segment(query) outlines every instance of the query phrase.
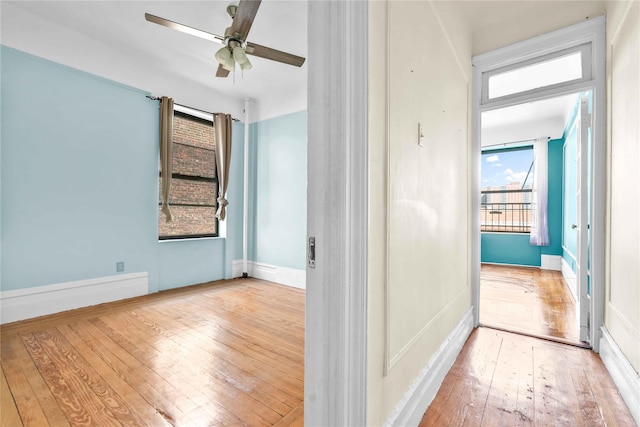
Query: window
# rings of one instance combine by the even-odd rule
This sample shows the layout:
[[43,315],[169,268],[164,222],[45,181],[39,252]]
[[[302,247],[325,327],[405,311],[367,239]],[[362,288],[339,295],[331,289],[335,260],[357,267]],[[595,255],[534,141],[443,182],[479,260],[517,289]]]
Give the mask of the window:
[[532,175],[533,157],[533,150],[531,146],[509,149],[486,151],[482,153],[481,225],[481,231],[502,232],[529,233],[531,226],[531,195],[533,179]]
[[215,149],[213,127],[212,121],[174,110],[173,133],[173,152],[171,194],[169,202],[173,218],[172,222],[167,222],[164,215],[160,210],[163,201],[159,200],[159,222],[158,227],[160,240],[206,237],[218,237],[218,222],[215,216],[217,206],[216,202],[218,191],[215,158]]
[[563,84],[587,81],[591,79],[591,52],[590,45],[586,44],[557,52],[530,60],[489,71],[483,73],[483,104],[504,97],[516,96],[547,88],[556,87]]

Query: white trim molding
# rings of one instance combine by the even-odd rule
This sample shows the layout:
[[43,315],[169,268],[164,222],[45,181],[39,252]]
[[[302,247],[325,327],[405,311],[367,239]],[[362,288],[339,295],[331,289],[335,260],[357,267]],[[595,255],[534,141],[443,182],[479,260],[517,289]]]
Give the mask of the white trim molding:
[[541,269],[547,270],[562,271],[562,262],[563,258],[558,255],[551,255],[541,254]]
[[566,260],[562,257],[561,264],[561,271],[564,279],[575,301],[579,300],[578,299],[577,277],[576,274]]
[[600,356],[605,366],[609,372],[619,392],[626,404],[630,412],[638,425],[640,425],[640,377],[620,349],[605,327],[603,325],[602,330],[602,336],[600,342]]
[[[306,271],[251,261],[247,261],[247,273],[251,277],[301,289],[306,289]],[[232,278],[242,277],[244,271],[243,264],[243,260],[232,260]]]
[[0,303],[1,311],[0,320],[2,324],[99,304],[145,295],[149,293],[148,272],[143,272],[110,276],[14,290],[0,292]]
[[308,6],[308,108],[307,229],[308,237],[315,237],[315,265],[307,268],[304,398],[304,425],[309,426],[367,426],[367,335],[368,175],[368,70],[369,30],[368,1],[309,1]]
[[470,308],[441,345],[413,382],[386,422],[384,426],[407,426],[418,425],[427,409],[435,397],[445,377],[453,365],[457,357],[474,327],[474,309]]

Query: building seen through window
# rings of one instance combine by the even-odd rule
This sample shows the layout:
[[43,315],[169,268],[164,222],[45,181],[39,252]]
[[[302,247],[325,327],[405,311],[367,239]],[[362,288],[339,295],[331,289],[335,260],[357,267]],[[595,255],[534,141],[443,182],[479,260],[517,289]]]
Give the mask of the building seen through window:
[[531,228],[531,195],[533,179],[533,150],[531,146],[517,149],[488,151],[482,153],[481,223],[481,231],[502,232],[529,233]]
[[218,237],[218,222],[215,216],[217,206],[216,202],[218,191],[215,158],[215,150],[213,126],[212,122],[198,117],[175,111],[173,126],[173,152],[171,193],[169,204],[173,218],[172,222],[167,222],[164,214],[160,210],[163,201],[159,199],[158,222],[159,237],[161,240],[172,239],[206,237]]

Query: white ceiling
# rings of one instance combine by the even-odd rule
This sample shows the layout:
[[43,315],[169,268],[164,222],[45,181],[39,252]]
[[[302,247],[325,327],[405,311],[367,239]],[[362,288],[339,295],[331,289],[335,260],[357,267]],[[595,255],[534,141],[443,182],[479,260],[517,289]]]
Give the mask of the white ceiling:
[[[227,0],[193,1],[4,1],[0,3],[0,40],[2,44],[159,95],[173,96],[176,102],[207,111],[225,111],[242,118],[243,99],[251,97],[251,121],[306,109],[307,62],[301,69],[252,56],[253,69],[243,75],[237,70],[234,78],[215,78],[217,64],[212,56],[221,45],[147,22],[143,16],[147,12],[216,34],[222,34],[231,21],[226,12]],[[574,23],[603,12],[604,1],[482,1],[476,0],[448,3],[472,30],[472,50],[474,54],[496,48]],[[302,56],[307,57],[307,0],[263,0],[249,35],[250,41]],[[527,138],[522,125],[523,113],[532,127],[535,120],[546,123],[566,121],[566,100],[540,106],[531,105],[483,118],[493,130],[488,132],[507,134],[518,140]]]
[[561,138],[577,98],[577,94],[573,94],[489,111],[481,113],[481,146],[486,147],[531,140],[541,137],[548,137],[552,139],[557,139]]
[[[239,70],[228,78],[215,78],[217,64],[213,55],[222,45],[147,22],[143,16],[146,12],[220,35],[232,23],[225,9],[231,1],[1,1],[1,44],[148,91],[155,95],[174,96],[176,102],[209,111],[229,111],[240,116],[244,97],[253,99],[263,119],[267,110],[273,116],[306,109],[306,84],[307,64],[300,68],[250,56],[254,68],[243,75]],[[307,1],[289,1],[263,0],[249,34],[248,41],[305,57],[307,53]]]

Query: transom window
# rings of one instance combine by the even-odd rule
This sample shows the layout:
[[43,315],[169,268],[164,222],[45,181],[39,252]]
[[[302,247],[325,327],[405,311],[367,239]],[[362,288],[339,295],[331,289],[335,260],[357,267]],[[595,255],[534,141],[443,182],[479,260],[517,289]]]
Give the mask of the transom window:
[[575,47],[496,69],[483,73],[483,103],[512,96],[520,95],[569,83],[573,83],[591,80],[591,44],[586,44]]

